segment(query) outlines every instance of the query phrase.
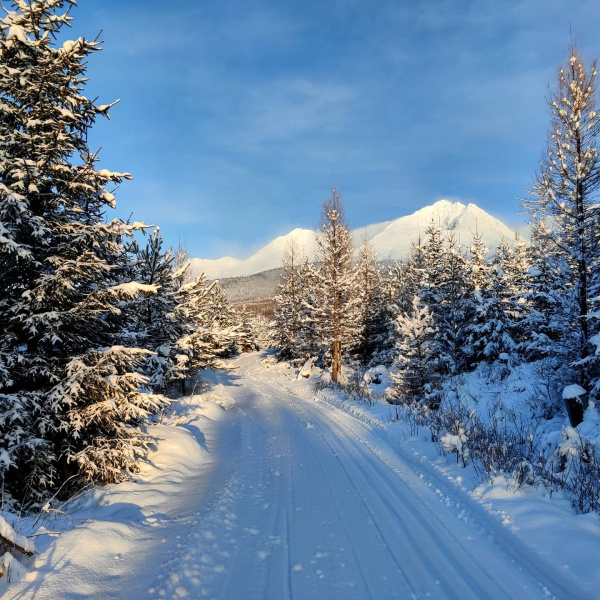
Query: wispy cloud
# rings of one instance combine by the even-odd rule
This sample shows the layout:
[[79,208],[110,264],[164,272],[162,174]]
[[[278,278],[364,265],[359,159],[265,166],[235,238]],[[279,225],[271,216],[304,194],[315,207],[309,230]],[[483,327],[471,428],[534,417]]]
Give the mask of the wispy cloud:
[[598,0],[580,0],[575,11],[567,0],[510,2],[460,0],[363,2],[359,0],[280,2],[276,0],[181,3],[169,11],[154,0],[106,1],[80,4],[73,33],[93,35],[103,27],[106,51],[90,60],[91,94],[124,101],[113,110],[113,120],[93,129],[93,144],[104,147],[102,157],[111,168],[132,170],[137,180],[119,190],[120,210],[165,225],[164,230],[185,234],[197,255],[211,255],[227,246],[238,253],[288,226],[311,227],[318,219],[321,204],[334,180],[340,186],[351,223],[358,225],[394,218],[445,195],[469,199],[494,212],[499,206],[508,216],[519,209],[517,197],[524,195],[536,167],[547,130],[545,96],[558,64],[564,57],[571,27],[586,56],[600,55],[600,44],[595,25],[600,19]]

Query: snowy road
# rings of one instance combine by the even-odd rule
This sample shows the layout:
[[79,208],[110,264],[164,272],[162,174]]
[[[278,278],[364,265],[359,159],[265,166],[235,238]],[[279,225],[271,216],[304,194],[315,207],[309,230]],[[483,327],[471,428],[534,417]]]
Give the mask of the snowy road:
[[363,599],[406,598],[454,598],[458,599],[572,597],[573,592],[552,579],[552,572],[532,561],[525,569],[515,548],[504,548],[483,524],[466,517],[458,502],[448,502],[379,438],[352,417],[336,408],[295,395],[292,383],[265,371],[256,355],[242,357],[236,377],[227,388],[235,407],[232,413],[238,424],[237,434],[227,453],[230,466],[218,490],[201,510],[198,524],[164,566],[152,591],[162,595],[240,599],[358,598]]
[[517,537],[464,492],[413,454],[388,444],[377,429],[372,430],[347,413],[313,397],[308,382],[291,380],[286,372],[265,369],[261,354],[240,356],[236,371],[217,373],[210,389],[180,405],[180,413],[167,423],[153,428],[159,443],[149,463],[135,481],[99,489],[72,508],[70,520],[58,538],[44,538],[33,571],[6,591],[7,599],[64,600],[78,598],[134,600],[172,598],[213,598],[234,600],[440,598],[473,599],[592,598],[578,589],[572,575],[554,567],[526,548]]

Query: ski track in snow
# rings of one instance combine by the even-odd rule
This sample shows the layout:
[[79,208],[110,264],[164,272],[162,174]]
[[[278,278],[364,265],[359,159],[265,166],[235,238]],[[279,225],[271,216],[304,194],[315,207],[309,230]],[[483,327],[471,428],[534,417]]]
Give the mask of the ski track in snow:
[[[265,372],[256,356],[242,356],[238,383],[229,389],[242,431],[237,445],[228,456],[236,466],[212,505],[207,506],[199,527],[163,567],[151,591],[158,598],[200,597],[232,599],[279,598],[451,598],[462,599],[567,597],[573,590],[554,581],[548,588],[538,573],[530,575],[482,523],[472,516],[465,520],[462,500],[454,500],[446,486],[442,491],[420,476],[368,428],[338,409],[303,398],[277,380],[275,373]],[[202,535],[205,530],[212,532],[210,542]]]
[[[339,409],[306,395],[306,381],[294,382],[264,368],[261,355],[253,354],[238,358],[239,371],[216,375],[219,399],[230,407],[226,417],[213,430],[207,427],[206,444],[214,453],[210,476],[183,478],[177,487],[176,514],[145,518],[145,553],[131,552],[128,572],[121,574],[120,585],[89,584],[76,596],[77,585],[27,587],[16,584],[10,598],[144,598],[289,599],[331,599],[444,598],[462,600],[549,598],[586,598],[573,582],[558,576],[546,562],[531,556],[510,531],[505,531],[470,497],[414,458],[392,447],[378,432]],[[210,438],[221,434],[219,444]]]

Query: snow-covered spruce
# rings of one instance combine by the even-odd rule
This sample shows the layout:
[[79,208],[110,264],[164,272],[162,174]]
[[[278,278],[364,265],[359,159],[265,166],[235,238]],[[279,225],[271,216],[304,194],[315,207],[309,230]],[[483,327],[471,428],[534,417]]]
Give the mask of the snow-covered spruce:
[[138,372],[149,351],[120,344],[129,326],[127,304],[155,291],[152,287],[132,285],[125,241],[145,225],[105,219],[105,214],[116,205],[112,190],[131,175],[98,168],[98,151],[88,147],[88,132],[99,116],[107,116],[112,104],[98,105],[83,95],[88,57],[100,49],[98,42],[80,38],[56,45],[57,32],[72,21],[67,9],[73,2],[42,0],[38,2],[20,2],[0,20],[0,196],[0,440],[5,507],[16,502],[26,507],[39,506],[63,483],[69,481],[63,492],[83,479],[117,481],[136,468],[136,459],[144,455],[147,441],[140,427],[164,402],[142,389],[147,380]]

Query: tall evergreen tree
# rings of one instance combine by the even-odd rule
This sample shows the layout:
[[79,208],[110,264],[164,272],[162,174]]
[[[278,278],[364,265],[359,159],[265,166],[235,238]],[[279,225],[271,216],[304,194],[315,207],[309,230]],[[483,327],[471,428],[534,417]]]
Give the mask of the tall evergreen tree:
[[298,275],[299,279],[299,287],[301,291],[301,299],[299,309],[298,356],[307,359],[307,358],[317,356],[322,349],[320,341],[320,333],[318,329],[317,313],[318,303],[318,281],[317,268],[305,257],[299,269]]
[[121,319],[123,306],[143,293],[153,293],[153,289],[127,280],[129,265],[122,239],[140,227],[117,220],[105,222],[105,212],[115,206],[115,198],[109,189],[131,175],[97,168],[98,155],[87,147],[88,131],[99,116],[108,116],[109,105],[97,105],[83,95],[87,59],[100,45],[82,38],[55,46],[56,33],[72,20],[64,6],[74,4],[60,0],[43,0],[19,3],[0,22],[0,276],[0,444],[2,448],[5,490],[27,506],[41,502],[71,475],[103,482],[119,480],[136,468],[136,459],[144,454],[147,441],[139,426],[162,405],[160,398],[139,391],[145,380],[138,371],[148,352],[116,344],[125,325]]
[[421,402],[432,408],[438,408],[440,401],[439,389],[441,377],[439,342],[433,315],[427,306],[415,295],[412,302],[411,315],[400,315],[398,319],[398,340],[396,350],[395,366],[397,371],[391,376],[394,383],[396,395],[403,401],[408,403]]
[[135,303],[131,317],[132,326],[135,326],[134,343],[155,352],[149,358],[144,369],[149,378],[149,386],[158,391],[165,391],[171,377],[174,346],[175,341],[182,336],[186,325],[176,319],[177,291],[187,270],[187,265],[175,270],[176,257],[171,248],[163,251],[163,240],[158,226],[149,236],[146,246],[140,249],[136,244],[135,271],[137,280],[155,288],[155,293],[141,298]]
[[359,336],[355,348],[364,364],[368,363],[372,356],[385,348],[387,331],[386,327],[384,298],[382,290],[382,276],[377,264],[377,257],[370,243],[366,241],[360,249],[357,263],[355,268],[356,272],[356,287],[358,303],[358,324]]
[[576,314],[577,308],[575,289],[569,275],[565,257],[555,253],[547,231],[548,225],[544,214],[532,224],[529,257],[530,265],[526,298],[529,307],[523,326],[528,336],[522,346],[523,355],[529,360],[551,357],[562,362],[572,354],[571,345],[577,334],[571,321],[572,315]]
[[301,324],[302,304],[305,290],[302,289],[302,278],[300,273],[301,257],[296,239],[292,239],[290,243],[284,250],[282,281],[278,287],[278,293],[275,298],[276,307],[272,324],[272,337],[277,348],[277,354],[283,358],[298,358],[300,350],[299,338],[302,326]]
[[443,254],[440,282],[440,305],[433,310],[436,313],[440,344],[447,359],[447,371],[453,375],[465,369],[467,358],[465,343],[468,337],[467,328],[473,314],[473,308],[470,302],[470,287],[468,263],[454,234],[450,233],[447,238],[445,250]]

